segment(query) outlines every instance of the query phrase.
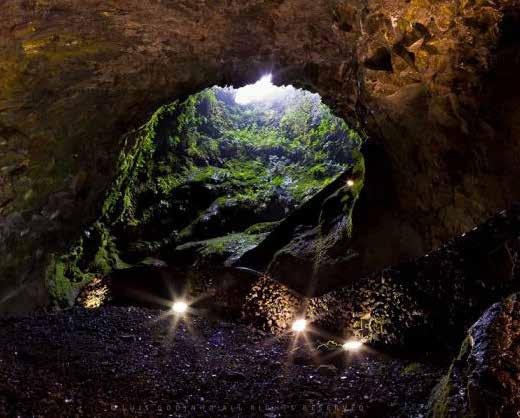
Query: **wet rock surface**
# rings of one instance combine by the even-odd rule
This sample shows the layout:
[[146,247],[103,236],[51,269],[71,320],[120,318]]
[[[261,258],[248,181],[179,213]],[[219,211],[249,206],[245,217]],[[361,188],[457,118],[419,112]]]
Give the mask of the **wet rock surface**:
[[519,296],[516,294],[490,307],[471,328],[458,356],[452,365],[448,373],[437,386],[432,396],[429,415],[433,417],[461,416],[502,418],[517,417],[520,410],[520,348],[519,344],[520,330],[520,307]]
[[[376,352],[363,352],[336,368],[317,364],[295,365],[290,360],[294,347],[289,336],[276,338],[237,324],[194,318],[174,328],[171,319],[160,319],[164,312],[139,308],[120,308],[111,307],[93,310],[75,309],[54,314],[40,314],[17,320],[0,322],[0,416],[72,416],[78,414],[92,416],[236,416],[241,413],[248,416],[320,416],[335,414],[356,417],[380,417],[419,416],[424,413],[429,392],[445,368],[430,362],[387,357]],[[296,347],[304,344],[300,340]]]

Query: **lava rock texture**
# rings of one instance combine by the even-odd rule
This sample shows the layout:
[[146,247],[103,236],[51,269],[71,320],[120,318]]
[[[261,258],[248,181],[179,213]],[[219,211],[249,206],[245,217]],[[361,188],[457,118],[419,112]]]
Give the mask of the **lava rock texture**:
[[0,22],[0,298],[1,314],[25,312],[50,303],[52,294],[45,272],[59,276],[62,269],[51,254],[63,252],[99,214],[100,201],[116,173],[118,156],[134,145],[124,134],[142,125],[159,105],[215,85],[242,85],[272,71],[275,82],[290,83],[319,92],[326,103],[352,126],[367,133],[370,140],[366,148],[367,182],[354,217],[353,241],[350,247],[357,253],[355,276],[363,275],[431,250],[442,242],[469,229],[499,209],[520,198],[517,182],[519,175],[518,85],[514,77],[518,73],[517,0],[498,0],[494,2],[405,0],[273,0],[156,2],[152,0],[107,1],[85,0],[4,0]]
[[119,308],[110,307],[94,310],[74,309],[54,314],[37,315],[13,321],[0,321],[0,415],[5,416],[176,416],[293,416],[297,415],[318,416],[333,414],[355,417],[400,417],[425,413],[429,392],[446,368],[426,360],[408,360],[383,356],[376,353],[364,352],[350,359],[343,353],[338,354],[343,360],[335,366],[326,361],[328,373],[313,361],[302,340],[295,344],[290,337],[276,338],[240,325],[217,322],[192,317],[174,327],[172,318],[165,318],[162,312],[138,308]]
[[[520,290],[519,263],[520,204],[489,219],[483,224],[447,243],[442,247],[424,256],[362,278],[348,286],[314,297],[305,292],[297,292],[290,284],[277,281],[251,270],[231,267],[179,274],[169,267],[148,267],[136,274],[134,269],[121,270],[86,288],[79,299],[82,306],[90,306],[88,300],[97,300],[97,305],[105,303],[144,305],[146,295],[160,297],[167,303],[172,299],[171,289],[178,286],[176,293],[186,295],[190,299],[212,301],[206,306],[213,310],[241,317],[248,323],[266,331],[279,334],[289,330],[294,320],[306,316],[316,329],[342,339],[352,337],[381,346],[412,350],[437,350],[454,352],[468,329],[490,305]],[[156,286],[159,279],[163,281],[158,290]]]
[[472,326],[457,358],[452,365],[447,375],[441,380],[433,394],[429,413],[433,417],[455,416],[488,417],[517,417],[520,410],[520,382],[519,378],[520,360],[520,348],[518,342],[518,336],[520,332],[520,307],[517,293],[505,300],[490,307],[478,321]]
[[422,257],[405,262],[362,278],[343,288],[310,298],[291,292],[290,288],[278,282],[265,278],[257,282],[246,299],[244,307],[244,317],[261,328],[274,332],[288,329],[295,318],[304,315],[311,319],[315,327],[346,338],[352,336],[377,344],[423,349],[439,348],[453,351],[470,327],[490,305],[520,289],[520,282],[518,258],[520,248],[518,238],[520,230],[520,207],[517,203],[507,211],[503,211],[472,230],[448,242],[440,248]]

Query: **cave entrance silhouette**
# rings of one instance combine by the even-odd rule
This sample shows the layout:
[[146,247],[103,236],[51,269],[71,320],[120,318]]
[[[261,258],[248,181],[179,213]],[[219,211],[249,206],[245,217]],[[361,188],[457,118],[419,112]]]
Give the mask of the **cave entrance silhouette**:
[[[214,87],[159,108],[145,126],[130,135],[131,150],[122,156],[118,177],[105,202],[103,217],[86,234],[93,239],[88,246],[103,248],[106,263],[101,265],[100,275],[145,264],[172,266],[181,271],[204,276],[229,267],[245,267],[273,277],[297,291],[308,294],[342,285],[344,265],[335,265],[329,270],[330,260],[319,260],[323,255],[346,250],[351,236],[353,211],[363,186],[364,160],[361,151],[363,141],[360,135],[332,113],[317,94],[289,86],[275,86],[267,74],[254,84],[235,89],[231,87]],[[100,266],[94,261],[80,260],[86,271]],[[132,281],[139,280],[128,270]],[[89,254],[99,254],[99,249]]]

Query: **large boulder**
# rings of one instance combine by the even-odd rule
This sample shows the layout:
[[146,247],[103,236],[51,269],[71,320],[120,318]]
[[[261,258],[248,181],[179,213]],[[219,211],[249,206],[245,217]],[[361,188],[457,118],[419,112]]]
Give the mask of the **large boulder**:
[[437,386],[432,396],[429,412],[431,418],[453,417],[494,418],[517,418],[520,408],[520,294],[514,294],[503,301],[492,305],[472,327],[448,373]]
[[94,308],[105,305],[132,306],[141,306],[157,308],[168,310],[176,299],[186,300],[192,308],[197,310],[199,314],[205,310],[211,310],[212,314],[229,315],[236,318],[247,304],[247,297],[254,284],[259,280],[259,276],[256,272],[245,269],[239,269],[231,267],[219,267],[211,269],[187,270],[151,263],[114,271],[104,277],[96,278],[83,288],[77,299],[77,303],[81,306],[89,308]]
[[250,234],[242,233],[231,234],[221,237],[214,238],[206,240],[190,242],[177,246],[174,250],[165,255],[165,259],[173,265],[182,266],[186,268],[192,268],[201,270],[233,265],[247,251],[253,248],[266,237],[267,233]]
[[[520,291],[519,259],[520,205],[516,204],[486,221],[477,228],[450,241],[440,248],[416,259],[408,261],[358,279],[343,287],[315,297],[284,298],[280,303],[263,303],[291,292],[289,288],[273,280],[264,279],[265,285],[247,299],[249,307],[254,306],[256,299],[259,307],[255,315],[263,317],[265,323],[279,324],[282,330],[287,324],[273,318],[278,318],[280,309],[284,312],[304,312],[316,328],[343,338],[354,336],[374,345],[429,351],[437,350],[454,352],[468,329],[490,305],[513,293]],[[257,247],[262,248],[270,238],[271,234]],[[301,271],[295,270],[307,281],[308,275]]]

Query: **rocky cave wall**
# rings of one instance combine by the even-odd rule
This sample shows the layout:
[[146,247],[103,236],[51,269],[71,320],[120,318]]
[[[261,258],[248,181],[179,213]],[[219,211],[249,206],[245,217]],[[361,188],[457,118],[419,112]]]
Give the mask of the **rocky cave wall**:
[[353,248],[359,253],[361,274],[428,251],[449,238],[468,230],[493,212],[520,198],[515,182],[520,170],[517,92],[511,77],[518,68],[518,46],[509,34],[517,21],[518,1],[502,0],[497,2],[404,0],[350,1],[328,0],[163,1],[31,0],[5,0],[0,21],[0,295],[1,314],[32,310],[49,302],[43,274],[51,252],[59,252],[99,214],[101,198],[112,180],[124,133],[141,125],[159,105],[217,84],[238,86],[254,80],[266,72],[273,72],[275,82],[293,84],[318,92],[340,117],[367,134],[369,142],[366,148],[367,182],[355,215]]

